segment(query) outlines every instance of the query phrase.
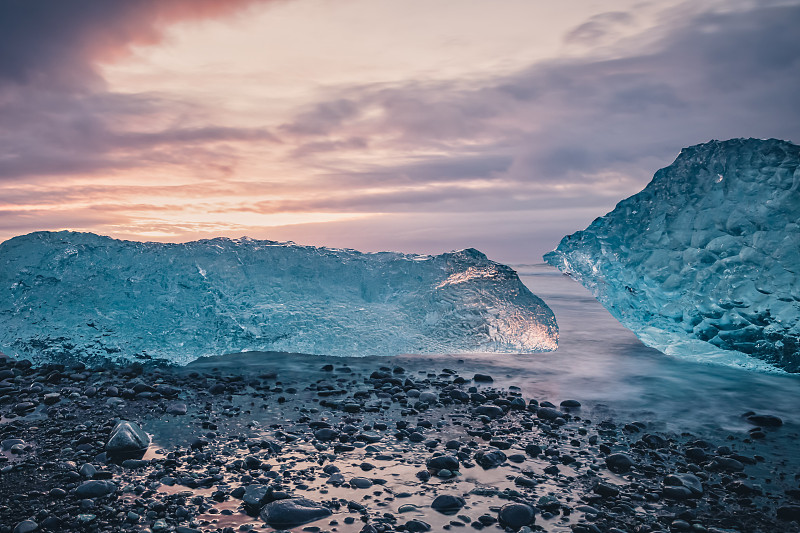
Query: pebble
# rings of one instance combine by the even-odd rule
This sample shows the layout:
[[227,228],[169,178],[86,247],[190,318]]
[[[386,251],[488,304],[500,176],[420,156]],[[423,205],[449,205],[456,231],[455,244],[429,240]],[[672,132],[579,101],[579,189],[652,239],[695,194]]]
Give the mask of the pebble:
[[79,498],[96,498],[108,495],[113,493],[117,490],[117,486],[113,482],[101,480],[91,480],[83,483],[75,489],[75,496]]
[[498,521],[502,526],[509,527],[515,530],[534,523],[536,512],[534,508],[529,505],[520,503],[510,503],[503,506],[498,513]]
[[460,497],[451,495],[439,495],[432,502],[431,507],[438,512],[449,515],[455,514],[467,504],[464,499]]
[[291,528],[306,524],[329,516],[332,514],[331,510],[306,498],[291,498],[271,502],[265,505],[260,512],[260,518],[269,525],[277,529]]
[[613,472],[619,474],[625,473],[629,471],[633,465],[632,459],[627,455],[620,453],[616,453],[608,456],[605,460],[607,467]]
[[125,456],[143,453],[150,445],[150,437],[136,423],[128,421],[119,421],[112,430],[108,441],[105,448],[107,453],[111,455]]

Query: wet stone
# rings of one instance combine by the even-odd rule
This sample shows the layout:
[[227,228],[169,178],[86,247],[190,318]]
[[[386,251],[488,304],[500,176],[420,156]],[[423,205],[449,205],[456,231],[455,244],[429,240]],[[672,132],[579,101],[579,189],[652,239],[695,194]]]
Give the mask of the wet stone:
[[108,454],[120,456],[134,455],[145,452],[150,444],[150,437],[135,423],[127,421],[120,421],[113,428],[105,448]]
[[441,513],[449,515],[457,513],[462,508],[466,505],[465,501],[463,498],[451,495],[438,495],[433,501],[430,507]]
[[520,503],[511,503],[503,506],[498,513],[498,520],[501,525],[516,530],[524,526],[532,524],[535,520],[536,510],[529,505]]
[[427,467],[430,469],[435,471],[444,469],[452,471],[459,470],[460,463],[458,459],[451,455],[442,455],[430,458],[427,462]]
[[117,490],[117,486],[113,482],[101,480],[91,480],[85,482],[75,489],[75,496],[82,499],[85,498],[91,499],[105,496],[113,493]]
[[620,474],[628,472],[633,465],[633,462],[629,456],[621,453],[615,453],[607,457],[605,461],[607,466],[612,472]]
[[269,525],[277,529],[291,528],[299,526],[330,516],[332,513],[329,509],[317,503],[305,498],[292,498],[272,502],[267,504],[261,509],[260,518]]

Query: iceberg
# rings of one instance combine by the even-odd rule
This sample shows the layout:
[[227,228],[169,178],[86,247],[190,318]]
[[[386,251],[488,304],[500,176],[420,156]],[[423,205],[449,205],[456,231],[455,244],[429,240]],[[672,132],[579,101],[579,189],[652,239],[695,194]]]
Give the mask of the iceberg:
[[545,260],[585,285],[608,310],[646,344],[669,354],[754,368],[778,368],[790,372],[800,372],[800,146],[781,140],[736,139],[710,142],[683,149],[673,164],[658,171],[642,191],[620,202],[613,211],[593,221],[586,229],[563,238],[556,250],[545,255]]
[[88,233],[64,232],[38,232],[9,239],[0,246],[0,350],[10,355],[44,360],[121,361],[152,358],[182,365],[202,356],[247,351],[271,351],[346,356],[483,352],[526,353],[556,350],[559,330],[552,310],[524,286],[515,272],[472,248],[434,256],[388,252],[364,253],[352,250],[322,248],[263,240],[218,238],[180,244],[124,241]]

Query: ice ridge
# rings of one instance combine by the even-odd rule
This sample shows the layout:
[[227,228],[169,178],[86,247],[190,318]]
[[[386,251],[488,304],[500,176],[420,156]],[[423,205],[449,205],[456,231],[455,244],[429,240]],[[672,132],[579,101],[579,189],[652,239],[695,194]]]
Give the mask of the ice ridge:
[[484,352],[528,353],[553,350],[557,348],[558,328],[552,310],[525,287],[511,268],[491,261],[479,251],[470,249],[433,256],[389,252],[363,253],[352,250],[321,248],[262,240],[217,238],[180,244],[124,241],[89,233],[39,232],[13,238],[0,245],[0,350],[12,356],[54,360],[129,360],[136,357],[155,358],[182,365],[201,356],[246,351],[277,351],[344,356]]
[[781,140],[736,139],[725,141],[713,141],[684,149],[671,165],[658,171],[642,191],[620,202],[613,211],[595,220],[586,229],[565,237],[555,250],[545,255],[545,260],[581,282],[621,322],[650,346],[676,355],[756,367],[762,361],[790,372],[800,372],[800,146]]

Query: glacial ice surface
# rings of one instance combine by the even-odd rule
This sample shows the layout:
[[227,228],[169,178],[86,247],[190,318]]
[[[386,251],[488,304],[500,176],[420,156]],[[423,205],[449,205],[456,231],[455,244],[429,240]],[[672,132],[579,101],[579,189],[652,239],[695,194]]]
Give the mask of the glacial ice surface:
[[774,367],[800,373],[800,147],[789,142],[776,140],[736,139],[727,141],[714,141],[684,149],[672,165],[658,171],[643,191],[619,203],[613,211],[595,220],[588,228],[563,238],[556,250],[545,255],[545,260],[582,283],[622,323],[647,344],[669,354],[754,368]]
[[0,247],[0,352],[46,360],[127,360],[136,355],[184,364],[201,356],[246,351],[276,351],[345,356],[485,352],[526,353],[556,350],[558,338],[556,319],[548,306],[525,287],[511,268],[489,260],[474,248],[434,256],[321,248],[262,240],[217,238],[181,244],[123,241],[88,233],[38,232],[7,240]]

